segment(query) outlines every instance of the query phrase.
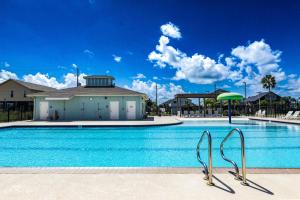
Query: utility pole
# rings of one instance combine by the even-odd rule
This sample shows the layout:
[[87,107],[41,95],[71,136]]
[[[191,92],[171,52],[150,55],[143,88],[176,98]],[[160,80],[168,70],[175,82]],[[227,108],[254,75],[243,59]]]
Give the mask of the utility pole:
[[244,80],[243,84],[244,82],[244,99],[245,111],[245,115],[247,115],[247,106],[246,102],[247,96],[247,90],[246,92],[247,88],[247,84]]
[[77,81],[77,87],[79,87],[79,69],[77,65],[76,69],[76,73]]

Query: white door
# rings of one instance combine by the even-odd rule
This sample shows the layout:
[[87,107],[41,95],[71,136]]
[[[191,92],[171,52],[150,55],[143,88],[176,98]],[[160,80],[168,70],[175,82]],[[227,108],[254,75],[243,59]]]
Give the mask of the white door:
[[110,101],[110,119],[114,120],[118,120],[119,118],[119,102],[117,101]]
[[48,102],[46,101],[41,101],[40,104],[40,119],[43,120],[47,120],[48,116]]
[[127,101],[126,104],[126,113],[127,119],[136,119],[136,101]]

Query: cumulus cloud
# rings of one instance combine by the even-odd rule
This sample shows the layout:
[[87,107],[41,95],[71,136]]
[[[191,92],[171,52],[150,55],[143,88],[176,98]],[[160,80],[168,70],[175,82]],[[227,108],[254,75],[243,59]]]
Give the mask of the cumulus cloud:
[[189,55],[170,44],[170,38],[181,39],[181,34],[179,29],[175,24],[169,23],[161,26],[162,34],[154,50],[148,56],[148,60],[158,67],[165,69],[167,66],[176,71],[173,80],[186,80],[191,83],[202,84],[211,84],[217,81],[222,81],[226,80],[231,82],[235,85],[240,86],[245,82],[247,82],[249,89],[255,92],[263,90],[260,83],[262,77],[268,74],[274,75],[278,83],[286,79],[286,74],[280,66],[281,56],[282,52],[278,50],[273,50],[270,45],[266,43],[263,39],[249,43],[246,45],[241,45],[232,49],[229,56],[225,57],[225,54],[219,54],[217,60],[199,53],[194,53],[193,55]]
[[165,24],[160,27],[161,31],[163,34],[163,35],[178,39],[182,38],[181,37],[181,33],[180,30],[177,26],[170,22],[166,24]]
[[112,56],[113,56],[114,61],[118,63],[121,62],[122,58],[123,57],[119,56],[113,54]]
[[223,80],[229,76],[230,71],[229,67],[221,63],[216,62],[215,60],[200,54],[196,53],[194,55],[190,56],[183,52],[169,45],[170,39],[164,35],[159,38],[159,43],[156,47],[156,50],[151,52],[148,56],[149,61],[153,62],[157,66],[164,69],[167,65],[174,69],[176,69],[176,73],[174,77],[175,80],[180,80],[182,79],[187,80],[192,83],[203,84],[210,84],[216,81]]
[[[63,78],[64,78],[63,82],[59,82],[55,77],[51,77],[47,74],[43,74],[39,72],[34,75],[32,74],[24,75],[23,78],[24,81],[42,85],[55,88],[60,89],[71,87],[76,87],[77,79],[75,74],[71,73],[67,73]],[[79,75],[79,82],[83,85],[85,85],[85,79],[82,78],[87,75],[83,73]]]
[[88,56],[88,57],[93,58],[95,54],[93,54],[95,53],[87,49],[86,49],[82,52]]
[[263,39],[259,41],[255,41],[247,46],[239,46],[233,49],[232,50],[231,54],[242,61],[238,64],[242,67],[244,67],[248,65],[255,65],[261,75],[265,75],[277,70],[279,67],[279,62],[281,61],[280,57],[282,52],[277,50],[275,51],[272,50],[269,44],[265,43]]
[[146,77],[144,74],[140,73],[136,74],[138,75],[132,77],[132,78],[137,79],[145,79]]
[[18,77],[15,73],[8,71],[2,69],[0,73],[0,83],[1,83],[9,79],[18,79]]
[[126,86],[124,87],[130,89],[144,93],[146,93],[150,99],[155,100],[156,88],[156,84],[157,84],[158,102],[161,103],[168,100],[172,98],[174,98],[175,94],[182,93],[184,93],[182,86],[173,84],[174,83],[164,84],[159,84],[153,81],[149,80],[148,81],[144,81],[137,79],[138,80],[133,80],[131,86],[124,85]]

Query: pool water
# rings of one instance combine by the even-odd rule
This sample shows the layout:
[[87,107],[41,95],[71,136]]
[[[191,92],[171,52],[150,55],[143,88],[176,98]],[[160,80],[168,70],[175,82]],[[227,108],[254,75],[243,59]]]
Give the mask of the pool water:
[[[196,146],[203,130],[209,130],[212,136],[213,154],[213,165],[217,167],[229,167],[230,165],[221,158],[219,151],[219,146],[222,140],[229,131],[236,127],[240,128],[243,132],[245,136],[246,158],[247,167],[300,168],[300,126],[250,121],[238,121],[230,125],[226,122],[210,121],[189,121],[180,125],[170,126],[150,127],[82,128],[78,127],[16,128],[5,128],[0,130],[0,166],[7,167],[107,167],[195,167],[200,166],[196,158]],[[237,133],[225,144],[225,155],[234,160],[240,165],[240,141]],[[207,159],[207,141],[204,141],[201,148],[201,154],[203,159]]]

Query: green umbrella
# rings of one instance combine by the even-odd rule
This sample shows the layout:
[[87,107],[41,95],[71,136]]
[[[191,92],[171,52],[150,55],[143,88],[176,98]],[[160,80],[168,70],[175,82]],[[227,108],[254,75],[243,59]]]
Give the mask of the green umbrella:
[[228,100],[228,111],[229,123],[231,123],[231,100],[239,100],[243,99],[243,96],[241,94],[235,93],[223,93],[217,96],[217,100]]

